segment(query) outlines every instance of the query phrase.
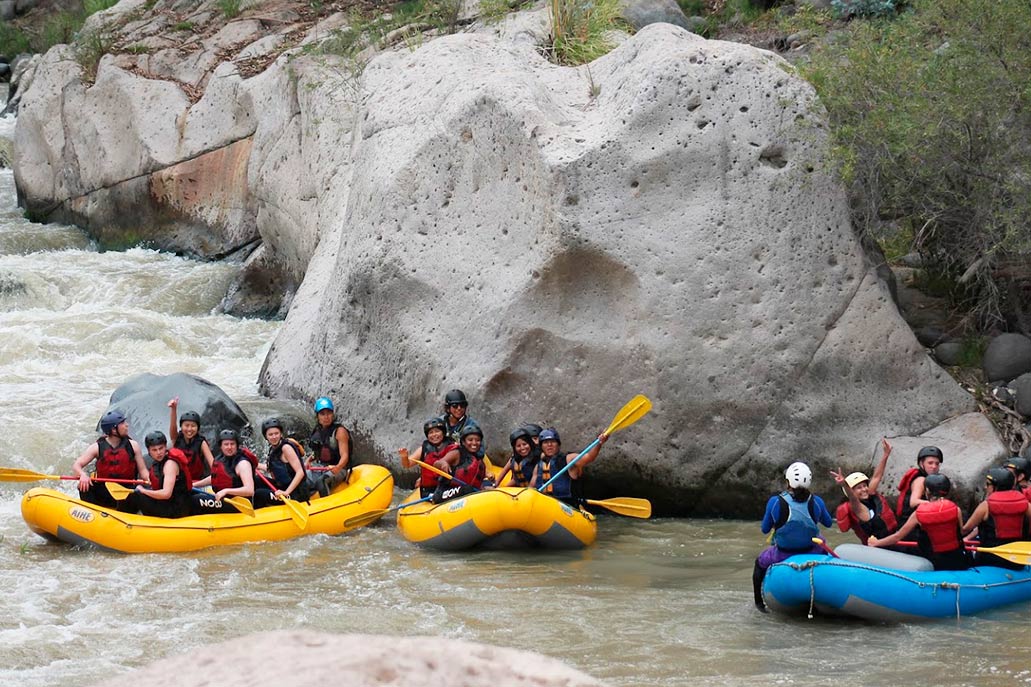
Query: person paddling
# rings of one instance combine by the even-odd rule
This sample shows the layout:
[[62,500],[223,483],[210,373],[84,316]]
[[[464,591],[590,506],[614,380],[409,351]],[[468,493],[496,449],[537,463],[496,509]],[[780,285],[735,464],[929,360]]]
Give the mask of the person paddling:
[[148,471],[138,443],[129,437],[129,429],[126,417],[121,411],[112,410],[105,413],[100,421],[100,428],[103,435],[87,448],[73,463],[72,472],[78,479],[79,498],[86,502],[109,508],[123,510],[131,506],[118,502],[110,495],[102,483],[94,483],[85,467],[96,460],[96,477],[101,478],[133,480],[147,477]]
[[[1000,467],[988,470],[986,477],[986,499],[977,506],[962,528],[962,532],[965,537],[977,529],[980,547],[991,548],[1027,539],[1031,525],[1031,504],[1020,491],[1014,489],[1014,478],[1010,470]],[[1024,569],[1023,565],[1009,561],[993,554],[977,552],[975,556],[976,565],[987,565],[1017,570]]]
[[532,475],[531,482],[535,488],[574,507],[579,507],[582,503],[580,482],[587,466],[598,458],[602,445],[606,443],[609,437],[604,432],[598,435],[598,442],[585,454],[548,486],[543,487],[554,475],[558,475],[568,464],[577,458],[579,454],[561,452],[561,442],[559,434],[554,427],[543,430],[539,435],[541,455]]
[[871,534],[883,538],[895,532],[898,526],[895,514],[886,498],[877,491],[885,472],[886,464],[892,448],[886,438],[882,438],[883,454],[875,469],[872,479],[862,472],[854,472],[845,477],[840,468],[830,473],[846,495],[846,501],[837,508],[835,516],[840,531],[845,532],[851,528],[864,545]]
[[337,485],[347,481],[350,472],[353,444],[348,428],[336,421],[334,404],[330,398],[324,396],[317,399],[313,405],[316,416],[316,425],[309,439],[310,454],[305,463],[305,467],[310,470],[308,474],[309,487],[323,497],[328,496]]
[[498,486],[504,485],[505,478],[511,473],[512,479],[508,486],[519,487],[526,487],[530,486],[533,474],[540,457],[539,447],[535,444],[530,429],[525,425],[510,432],[510,442],[513,452],[511,457],[504,466],[497,479]]
[[812,480],[812,472],[805,463],[797,462],[790,464],[785,473],[788,489],[773,496],[768,500],[760,528],[763,534],[773,532],[772,545],[762,551],[755,561],[752,580],[755,606],[759,611],[768,612],[762,594],[762,585],[769,567],[794,555],[805,553],[822,553],[823,549],[813,542],[813,538],[820,537],[819,524],[829,528],[833,523],[830,513],[821,497],[811,494],[809,490]]
[[185,411],[178,419],[178,427],[176,421],[179,400],[177,396],[167,403],[170,410],[169,435],[173,447],[182,451],[188,459],[191,478],[198,480],[208,476],[213,459],[213,454],[207,439],[200,432],[201,418],[199,414],[193,411]]
[[[418,465],[412,461],[417,460],[430,465],[434,465],[450,453],[458,450],[459,445],[449,440],[445,433],[447,426],[445,419],[434,417],[425,422],[423,427],[425,439],[419,447],[411,454],[407,448],[401,447],[398,451],[402,466],[406,469]],[[437,488],[440,478],[438,474],[419,465],[421,471],[417,486],[420,490],[420,497],[424,498],[433,494]]]
[[268,418],[261,425],[262,433],[269,445],[267,468],[270,474],[268,478],[276,488],[275,492],[265,489],[256,489],[254,504],[256,508],[275,505],[284,495],[296,501],[307,501],[311,493],[300,457],[303,453],[297,441],[284,437],[282,424],[278,418]]
[[867,546],[886,547],[896,544],[915,532],[921,554],[932,562],[935,570],[965,570],[971,566],[961,535],[962,515],[958,506],[947,498],[951,488],[951,481],[944,475],[933,473],[924,478],[923,490],[926,497],[918,506],[897,532],[883,539],[872,536],[868,539]]
[[219,435],[219,443],[220,453],[213,459],[210,475],[194,483],[194,487],[210,486],[214,494],[193,493],[191,512],[195,514],[227,512],[240,512],[233,505],[224,500],[227,496],[238,496],[250,499],[255,494],[254,473],[258,462],[256,456],[246,448],[240,447],[238,433],[232,429],[223,429]]
[[440,478],[432,499],[435,504],[480,490],[486,477],[485,450],[482,431],[476,424],[467,424],[462,430],[458,448],[449,452],[435,463],[435,467],[452,475],[456,479],[450,482],[444,478]]
[[127,501],[144,515],[168,518],[179,518],[190,514],[192,482],[188,469],[189,461],[183,452],[176,448],[168,449],[167,440],[163,432],[153,430],[145,438],[145,444],[153,462],[149,472],[150,486],[137,486],[134,493]]

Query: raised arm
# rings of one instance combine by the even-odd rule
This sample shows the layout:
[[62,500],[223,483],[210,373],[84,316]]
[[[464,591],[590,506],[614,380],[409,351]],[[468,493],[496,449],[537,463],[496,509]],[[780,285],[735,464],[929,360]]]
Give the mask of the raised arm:
[[881,441],[883,449],[883,453],[881,458],[877,465],[869,482],[869,490],[871,493],[876,492],[883,478],[886,467],[887,461],[892,451],[892,446],[884,436]]
[[178,396],[169,400],[167,405],[170,409],[169,440],[169,446],[174,445],[178,437],[178,417],[177,410],[179,401]]

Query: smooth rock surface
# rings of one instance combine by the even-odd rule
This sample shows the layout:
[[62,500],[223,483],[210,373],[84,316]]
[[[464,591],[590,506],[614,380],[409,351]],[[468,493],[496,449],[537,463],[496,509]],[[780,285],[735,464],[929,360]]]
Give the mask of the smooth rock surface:
[[[233,668],[220,674],[216,683],[221,687],[321,687],[345,683],[349,687],[605,687],[603,683],[567,666],[558,660],[534,653],[496,647],[468,641],[435,637],[393,637],[369,635],[335,635],[298,630],[251,634],[216,645],[193,648],[189,654],[162,659],[148,666],[99,683],[96,687],[204,687],[212,684],[212,667],[229,665]],[[271,661],[270,656],[289,656],[291,661]]]
[[1009,381],[1027,372],[1031,372],[1031,339],[1021,334],[1011,333],[1006,333],[993,338],[989,343],[985,351],[982,364],[986,379],[993,380]]
[[1026,373],[1021,375],[1010,383],[1009,388],[1014,392],[1015,398],[1015,409],[1026,418],[1031,418],[1031,373]]

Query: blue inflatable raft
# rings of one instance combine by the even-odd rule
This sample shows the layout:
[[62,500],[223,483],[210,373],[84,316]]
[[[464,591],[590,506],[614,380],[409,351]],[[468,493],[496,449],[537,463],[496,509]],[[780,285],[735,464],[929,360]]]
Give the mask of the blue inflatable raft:
[[965,616],[1010,604],[1031,601],[1031,567],[1015,570],[984,566],[962,571],[934,571],[926,559],[910,555],[855,545],[840,545],[836,551],[840,557],[810,554],[794,556],[769,568],[763,584],[763,595],[768,607],[774,612],[850,616],[873,621],[894,622]]

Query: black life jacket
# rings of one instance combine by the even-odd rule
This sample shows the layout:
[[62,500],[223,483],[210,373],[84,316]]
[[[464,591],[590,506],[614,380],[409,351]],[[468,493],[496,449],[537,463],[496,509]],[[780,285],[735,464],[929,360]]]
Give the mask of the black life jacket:
[[[294,450],[301,466],[301,472],[306,475],[303,465],[304,450],[297,441],[291,438],[284,437],[278,445],[270,448],[267,463],[271,476],[271,480],[279,490],[287,490],[294,478],[296,471],[282,456],[283,446],[288,443]],[[291,496],[296,500],[307,500],[310,495],[306,479],[302,479]]]
[[[340,462],[340,453],[336,433],[337,429],[342,427],[347,430],[343,425],[334,421],[329,427],[316,426],[309,439],[309,446],[312,452],[312,460],[322,465],[331,466]],[[348,430],[348,455],[353,458],[353,441]]]
[[181,450],[188,460],[190,474],[192,479],[197,480],[201,479],[209,474],[209,467],[202,451],[202,446],[207,443],[205,438],[199,431],[194,437],[192,441],[187,442],[181,431],[177,435],[173,447]]

